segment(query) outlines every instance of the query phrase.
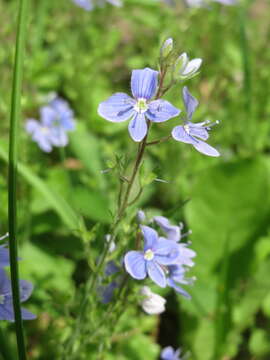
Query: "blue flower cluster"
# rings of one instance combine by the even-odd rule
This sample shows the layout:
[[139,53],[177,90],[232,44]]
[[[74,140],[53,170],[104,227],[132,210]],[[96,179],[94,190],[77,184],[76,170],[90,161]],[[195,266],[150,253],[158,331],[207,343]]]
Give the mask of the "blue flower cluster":
[[144,247],[142,251],[135,250],[127,252],[124,258],[124,263],[126,271],[134,278],[138,280],[143,280],[148,276],[154,283],[163,288],[167,286],[171,287],[177,292],[189,298],[190,298],[189,294],[178,284],[191,284],[194,279],[188,279],[184,276],[188,268],[194,265],[192,259],[196,254],[194,251],[188,248],[188,244],[179,242],[184,235],[181,237],[181,232],[182,226],[171,225],[168,219],[159,215],[153,219],[160,228],[164,235],[160,237],[156,230],[149,226],[141,225],[141,229],[144,240]]
[[37,143],[41,150],[45,152],[51,152],[54,146],[57,147],[65,147],[68,143],[68,137],[67,133],[74,130],[75,128],[74,114],[69,105],[66,101],[59,97],[54,97],[47,105],[40,108],[40,121],[33,119],[28,119],[26,123],[26,131],[32,136],[32,140]]
[[[14,316],[12,295],[11,282],[3,268],[10,265],[9,260],[9,252],[5,245],[1,245],[0,248],[0,320],[14,321]],[[25,280],[20,280],[19,284],[20,288],[20,301],[25,302],[30,296],[33,290],[33,285],[29,282]],[[23,308],[21,309],[22,315],[23,320],[31,320],[36,318],[36,316],[27,310]]]
[[[113,95],[108,99],[100,104],[98,110],[99,115],[109,121],[117,123],[130,120],[128,128],[131,137],[135,142],[140,142],[146,137],[149,127],[149,122],[158,123],[164,122],[180,114],[180,110],[167,101],[162,99],[155,99],[158,87],[158,72],[149,68],[133,70],[131,78],[131,89],[133,98],[124,93],[117,93]],[[216,157],[220,155],[218,151],[205,142],[209,136],[208,132],[211,126],[208,122],[202,122],[193,124],[190,120],[199,102],[191,95],[186,86],[183,89],[183,98],[185,107],[187,114],[187,120],[184,125],[176,126],[172,131],[171,135],[175,140],[190,144],[197,150],[206,155]],[[190,78],[196,74],[201,64],[201,59],[194,59],[190,61],[184,52],[176,61],[177,75],[180,79]]]

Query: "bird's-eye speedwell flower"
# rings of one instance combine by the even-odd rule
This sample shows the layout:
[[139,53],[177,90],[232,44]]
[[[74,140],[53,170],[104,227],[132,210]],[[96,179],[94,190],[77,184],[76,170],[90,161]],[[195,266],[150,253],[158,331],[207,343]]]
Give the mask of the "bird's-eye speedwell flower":
[[187,87],[183,87],[183,98],[186,110],[187,116],[187,120],[183,125],[174,127],[172,131],[172,136],[175,140],[186,143],[191,144],[195,149],[204,154],[209,156],[216,157],[220,156],[219,152],[214,148],[205,142],[208,139],[209,135],[208,133],[212,126],[218,122],[211,124],[207,121],[202,122],[198,123],[192,123],[191,121],[193,113],[198,105],[198,101],[190,94]]
[[[4,270],[0,268],[0,320],[14,321],[14,317],[13,304],[12,296],[11,283]],[[24,280],[20,280],[20,301],[25,302],[30,296],[32,292],[33,288],[31,283]],[[36,318],[36,316],[27,310],[23,308],[21,309],[22,315],[23,320],[31,320]]]
[[119,122],[130,120],[129,127],[128,127],[130,135],[134,141],[139,142],[143,140],[148,131],[147,120],[154,122],[164,122],[177,115],[181,112],[167,101],[160,99],[152,100],[156,93],[158,85],[158,72],[146,67],[145,69],[132,70],[131,83],[131,89],[134,99],[124,93],[117,93],[113,95],[108,99],[100,104],[98,110],[99,115],[109,121],[118,123]]
[[36,142],[42,150],[46,152],[50,152],[54,146],[59,147],[63,147],[67,145],[68,139],[67,132],[75,130],[75,125],[74,116],[73,112],[66,101],[58,97],[56,97],[50,101],[48,105],[41,107],[40,112],[40,121],[33,119],[29,119],[26,123],[26,131],[32,136],[32,140]]
[[159,238],[157,232],[153,229],[147,226],[141,226],[142,233],[144,238],[144,251],[130,251],[125,255],[124,260],[126,271],[134,278],[140,280],[144,279],[148,275],[155,283],[161,287],[166,287],[166,271],[164,267],[169,264],[173,264],[179,255],[179,251],[178,244],[172,241],[165,239]]

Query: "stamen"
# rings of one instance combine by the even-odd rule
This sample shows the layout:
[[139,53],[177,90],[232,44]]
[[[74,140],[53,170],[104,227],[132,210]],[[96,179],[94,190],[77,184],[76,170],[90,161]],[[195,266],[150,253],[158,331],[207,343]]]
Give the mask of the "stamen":
[[5,239],[9,236],[9,233],[6,233],[4,236],[0,237],[0,241],[4,240]]
[[142,98],[139,98],[134,106],[135,111],[139,113],[145,113],[148,109],[148,105],[146,99]]
[[144,259],[149,261],[153,259],[154,258],[154,254],[152,250],[150,249],[149,249],[145,252],[144,257]]

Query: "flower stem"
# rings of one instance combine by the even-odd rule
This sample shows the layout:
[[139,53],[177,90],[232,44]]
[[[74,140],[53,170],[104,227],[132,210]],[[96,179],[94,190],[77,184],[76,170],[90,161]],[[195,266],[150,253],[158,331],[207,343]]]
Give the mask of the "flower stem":
[[21,113],[21,106],[20,102],[22,86],[23,64],[26,37],[27,23],[27,16],[29,0],[20,0],[19,9],[17,35],[16,42],[15,59],[13,75],[13,79],[11,103],[10,128],[9,147],[9,176],[8,183],[9,187],[8,200],[8,213],[9,235],[10,266],[12,289],[13,304],[15,319],[15,324],[17,341],[18,355],[20,360],[26,360],[27,358],[26,354],[22,320],[21,313],[20,300],[19,279],[17,247],[17,241],[16,237],[17,233],[17,205],[16,200],[17,190],[17,170],[18,148],[18,136],[19,120]]

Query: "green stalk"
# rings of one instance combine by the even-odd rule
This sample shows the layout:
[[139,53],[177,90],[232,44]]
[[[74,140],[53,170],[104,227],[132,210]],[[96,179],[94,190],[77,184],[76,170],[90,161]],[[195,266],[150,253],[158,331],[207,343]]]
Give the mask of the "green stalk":
[[21,114],[21,96],[22,86],[23,64],[26,37],[27,23],[27,16],[29,0],[20,0],[19,9],[17,34],[13,78],[11,104],[10,127],[9,150],[9,176],[8,183],[9,187],[8,200],[8,212],[9,234],[10,265],[12,289],[13,304],[15,319],[15,323],[17,342],[18,356],[20,360],[26,360],[27,358],[26,354],[22,320],[20,302],[19,277],[18,264],[17,260],[18,256],[17,251],[17,206],[16,202],[17,174],[18,144],[18,139],[19,121]]
[[8,336],[4,335],[2,328],[0,328],[0,359],[7,360],[13,360],[14,358],[12,353],[8,342],[7,341],[7,337]]

